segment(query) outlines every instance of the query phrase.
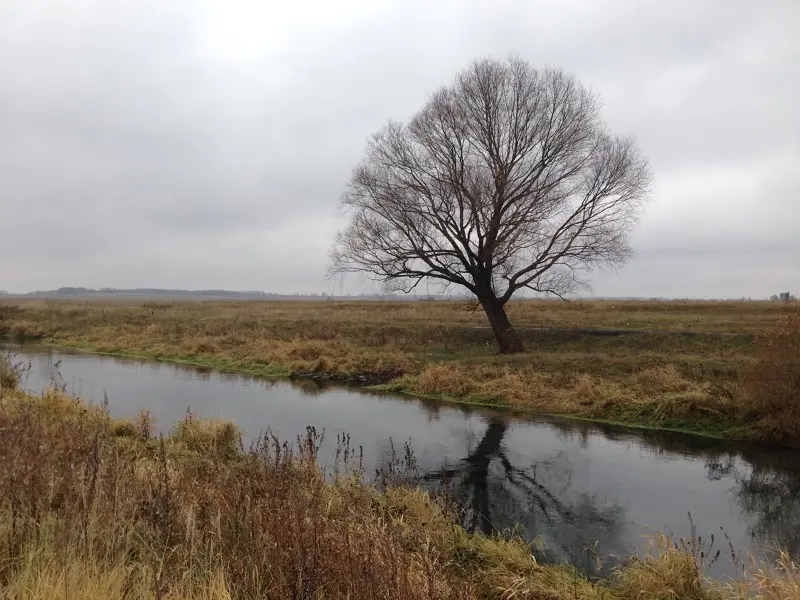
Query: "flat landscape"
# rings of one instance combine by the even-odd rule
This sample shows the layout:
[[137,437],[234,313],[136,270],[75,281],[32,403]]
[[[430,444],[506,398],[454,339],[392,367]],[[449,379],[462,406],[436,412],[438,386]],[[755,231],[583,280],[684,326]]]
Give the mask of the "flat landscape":
[[700,433],[738,439],[756,439],[796,445],[799,433],[793,415],[763,404],[748,386],[763,359],[764,338],[797,309],[771,302],[589,300],[585,301],[518,301],[508,304],[509,318],[523,339],[526,353],[500,356],[483,312],[466,301],[372,302],[321,301],[317,302],[7,300],[0,303],[0,336],[14,340],[34,340],[81,350],[189,363],[260,375],[339,379],[399,392],[452,401],[491,405],[536,413],[555,414]]

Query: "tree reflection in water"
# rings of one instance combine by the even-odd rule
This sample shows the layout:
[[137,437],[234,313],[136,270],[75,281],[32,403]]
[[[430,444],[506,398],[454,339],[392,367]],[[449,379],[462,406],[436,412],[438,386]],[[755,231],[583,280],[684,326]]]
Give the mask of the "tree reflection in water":
[[510,423],[502,416],[490,416],[482,436],[469,445],[466,456],[457,463],[422,475],[420,479],[429,486],[443,484],[448,494],[462,509],[461,523],[467,530],[488,533],[522,527],[524,535],[530,539],[540,536],[544,543],[543,558],[549,560],[567,560],[592,572],[596,570],[595,560],[587,557],[587,550],[600,543],[597,549],[600,555],[619,554],[624,550],[618,536],[622,528],[624,509],[617,505],[602,505],[591,494],[574,492],[571,488],[571,467],[568,457],[562,452],[538,458],[525,465],[513,464],[504,442]]
[[[597,543],[596,552],[610,566],[633,551],[625,534],[625,508],[589,492],[577,490],[571,483],[572,467],[567,453],[559,451],[546,456],[536,456],[524,465],[514,461],[504,443],[512,423],[505,414],[493,414],[486,417],[486,429],[469,443],[464,457],[455,463],[421,475],[422,482],[430,488],[443,486],[451,497],[462,509],[462,525],[470,530],[489,533],[521,526],[527,538],[541,536],[545,543],[544,559],[566,560],[592,571],[586,551]],[[597,435],[609,440],[630,441],[641,449],[657,455],[681,456],[704,461],[707,477],[712,480],[727,479],[732,483],[730,499],[738,506],[748,523],[748,536],[758,545],[767,548],[779,545],[795,556],[800,555],[800,461],[796,452],[657,431],[635,431],[618,427],[570,421],[550,423],[564,439],[585,447],[590,436]],[[435,404],[423,403],[434,420],[440,408]],[[712,534],[709,524],[697,523],[704,535]],[[740,555],[743,548],[734,548]]]
[[[778,546],[794,556],[800,555],[800,464],[768,465],[757,463],[747,463],[734,457],[729,468],[727,457],[724,464],[736,482],[734,496],[741,509],[748,517],[748,532],[753,540],[758,540],[770,555]],[[719,466],[719,459],[706,462],[710,473],[715,473]]]

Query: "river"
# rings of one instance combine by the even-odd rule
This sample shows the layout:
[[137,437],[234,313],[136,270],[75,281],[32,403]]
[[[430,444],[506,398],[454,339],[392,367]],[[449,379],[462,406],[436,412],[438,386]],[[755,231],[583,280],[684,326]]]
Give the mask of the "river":
[[601,558],[603,571],[647,547],[647,536],[657,531],[691,539],[693,526],[707,551],[713,535],[712,556],[720,549],[720,558],[707,569],[712,576],[727,577],[735,573],[731,549],[745,562],[749,553],[764,557],[778,543],[796,556],[800,554],[800,452],[790,450],[665,432],[636,430],[564,419],[535,419],[487,409],[412,399],[305,381],[267,380],[169,364],[64,352],[40,346],[17,346],[9,348],[31,367],[22,387],[36,394],[53,382],[95,404],[107,397],[112,416],[131,417],[148,408],[163,432],[190,410],[197,416],[234,420],[245,432],[245,442],[268,429],[283,439],[294,439],[310,426],[326,433],[320,460],[332,464],[337,435],[349,434],[351,446],[362,449],[367,477],[403,454],[406,441],[413,451],[420,484],[436,490],[445,487],[463,508],[463,525],[483,531],[519,526],[524,536],[541,539],[545,559],[570,561],[591,573],[598,571],[596,557]]

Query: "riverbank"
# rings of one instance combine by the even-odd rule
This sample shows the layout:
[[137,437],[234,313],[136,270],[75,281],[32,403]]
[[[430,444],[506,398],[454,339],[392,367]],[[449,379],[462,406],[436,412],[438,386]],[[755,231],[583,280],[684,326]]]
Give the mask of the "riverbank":
[[356,462],[340,463],[337,477],[321,472],[315,459],[319,441],[313,431],[294,446],[269,438],[247,450],[239,449],[237,428],[226,422],[200,421],[188,415],[166,438],[155,438],[147,414],[128,421],[112,420],[104,410],[54,392],[35,398],[7,388],[0,395],[0,461],[0,551],[7,560],[0,561],[0,595],[10,599],[93,598],[121,599],[168,598],[215,600],[234,598],[474,598],[628,599],[669,597],[704,599],[762,598],[780,600],[794,598],[800,588],[800,574],[789,562],[748,570],[736,584],[723,584],[703,578],[700,550],[688,543],[673,545],[662,537],[649,557],[634,560],[605,580],[589,581],[570,566],[543,565],[533,558],[535,549],[514,536],[492,537],[468,533],[454,524],[454,516],[447,507],[420,490],[402,485],[402,467],[387,474],[380,488],[364,483]]
[[679,302],[599,301],[568,304],[544,301],[511,303],[509,312],[529,351],[520,355],[498,356],[482,315],[453,302],[214,302],[8,301],[0,303],[0,334],[11,337],[38,339],[63,348],[177,362],[256,375],[332,379],[449,401],[480,404],[697,433],[718,437],[797,443],[793,430],[782,430],[782,419],[764,418],[754,410],[742,385],[743,375],[756,364],[755,335],[771,328],[784,309],[771,302]]

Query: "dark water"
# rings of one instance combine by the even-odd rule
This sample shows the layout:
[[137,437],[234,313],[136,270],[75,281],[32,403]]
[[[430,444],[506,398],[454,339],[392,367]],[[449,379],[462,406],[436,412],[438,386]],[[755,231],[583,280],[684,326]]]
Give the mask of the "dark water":
[[147,407],[165,431],[190,408],[195,415],[234,420],[251,437],[268,428],[284,439],[293,439],[310,425],[326,432],[322,460],[331,461],[337,434],[349,433],[354,447],[362,446],[368,475],[391,461],[393,444],[401,452],[405,441],[413,447],[423,486],[438,487],[444,482],[465,509],[464,525],[486,531],[520,525],[527,536],[542,538],[548,558],[569,561],[593,572],[589,548],[602,558],[605,568],[646,547],[646,535],[658,530],[689,538],[692,521],[706,544],[713,533],[721,556],[709,572],[722,577],[734,574],[727,536],[736,551],[745,557],[750,551],[765,557],[776,543],[800,555],[800,453],[768,447],[724,442],[685,435],[631,430],[566,420],[531,420],[491,411],[321,386],[313,382],[274,382],[164,364],[65,353],[27,346],[13,350],[32,367],[23,387],[37,393],[56,378],[71,392],[98,403],[107,395],[112,415],[131,418]]

